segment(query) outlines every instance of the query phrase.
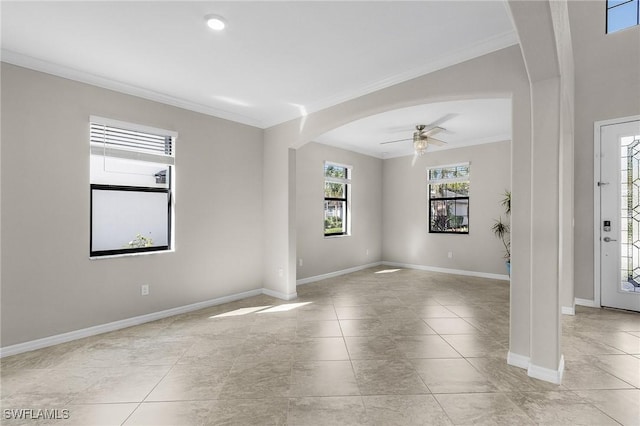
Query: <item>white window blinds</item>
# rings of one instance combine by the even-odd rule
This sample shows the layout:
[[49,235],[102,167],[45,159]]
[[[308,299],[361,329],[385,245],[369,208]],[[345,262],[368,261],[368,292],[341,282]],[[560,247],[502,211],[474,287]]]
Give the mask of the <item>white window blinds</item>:
[[173,165],[175,161],[174,152],[177,133],[171,131],[143,126],[92,116],[90,120],[90,142],[91,154]]

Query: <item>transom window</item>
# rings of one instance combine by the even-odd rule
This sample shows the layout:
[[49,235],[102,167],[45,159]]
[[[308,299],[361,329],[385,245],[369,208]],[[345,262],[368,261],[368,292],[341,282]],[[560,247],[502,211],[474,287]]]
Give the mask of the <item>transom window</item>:
[[427,176],[429,199],[429,233],[444,233],[469,234],[469,190],[470,182],[469,163],[428,168]]
[[90,121],[90,257],[135,253],[167,251],[172,249],[172,215],[173,211],[172,196],[175,140],[178,136],[175,132],[91,116]]
[[349,235],[350,231],[350,207],[351,173],[351,166],[336,164],[337,163],[324,162],[324,236],[334,236]]
[[640,0],[607,0],[606,33],[611,33],[638,25],[640,24]]

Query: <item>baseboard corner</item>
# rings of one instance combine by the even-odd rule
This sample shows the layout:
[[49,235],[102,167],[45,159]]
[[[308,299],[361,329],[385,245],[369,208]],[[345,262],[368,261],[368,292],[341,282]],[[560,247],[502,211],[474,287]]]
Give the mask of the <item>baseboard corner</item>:
[[509,351],[507,355],[507,363],[512,366],[518,367],[524,369],[528,369],[530,362],[530,357],[514,353]]
[[530,363],[527,372],[528,376],[534,378],[558,385],[562,384],[562,380],[564,371],[564,357],[561,355],[558,366],[556,370],[543,367]]

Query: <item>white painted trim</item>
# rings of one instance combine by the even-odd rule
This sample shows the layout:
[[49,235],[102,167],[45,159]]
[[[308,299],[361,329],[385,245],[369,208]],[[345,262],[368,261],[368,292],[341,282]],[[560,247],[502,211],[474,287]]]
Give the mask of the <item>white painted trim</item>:
[[103,126],[115,127],[128,130],[146,133],[150,133],[155,135],[170,136],[177,139],[178,137],[178,132],[171,130],[165,129],[118,120],[94,115],[89,115],[89,121]]
[[263,289],[256,289],[248,291],[205,301],[134,317],[73,331],[0,348],[0,358],[59,344],[129,327],[177,315],[202,309],[213,306],[263,294]]
[[143,88],[60,65],[14,52],[2,49],[0,55],[2,62],[26,68],[83,83],[161,103],[172,106],[244,124],[261,128],[266,128],[266,124],[250,117],[200,104]]
[[[593,289],[594,293],[594,304],[600,305],[601,271],[600,273],[601,263],[600,255],[601,251],[600,244],[601,244],[599,231],[601,218],[600,199],[600,188],[597,184],[600,178],[600,173],[601,166],[600,162],[601,148],[601,137],[600,128],[603,122],[594,122],[594,183],[593,181],[594,194],[593,198],[594,204],[593,213],[594,211],[594,247],[594,285]],[[578,304],[577,299],[575,304]]]
[[[0,53],[1,60],[7,63],[123,93],[201,113],[265,129],[302,116],[285,112],[267,122],[260,121],[247,116],[195,103],[185,99],[178,98],[75,69],[39,59],[8,50],[2,49]],[[421,76],[436,71],[497,51],[519,43],[515,29],[508,31],[480,41],[463,49],[449,53],[433,60],[428,64],[408,70],[377,82],[342,92],[305,106],[306,115],[336,105]]]
[[497,274],[473,271],[452,269],[422,265],[407,264],[395,262],[382,261],[382,264],[389,266],[412,269],[443,273],[457,275],[469,276],[499,280],[510,281],[510,277],[505,274]]
[[329,273],[319,275],[297,280],[296,285],[302,285],[307,284],[319,281],[326,279],[348,274],[369,268],[379,266],[383,264],[383,262],[376,262],[374,263],[366,264]]
[[598,304],[593,300],[577,298],[575,298],[575,305],[590,307],[599,308],[600,306],[598,302]]
[[518,367],[527,370],[528,376],[556,384],[561,384],[564,370],[564,356],[562,355],[559,363],[558,370],[554,370],[543,367],[537,366],[531,363],[531,359],[529,357],[513,353],[509,351],[507,357],[507,363],[512,366]]
[[[594,192],[594,229],[594,299],[590,305],[584,305],[582,306],[601,307],[601,261],[600,256],[601,252],[600,245],[600,229],[601,217],[600,194],[598,184],[601,172],[600,158],[601,152],[601,128],[605,126],[620,124],[628,122],[640,120],[640,115],[631,116],[594,122],[594,180],[593,184]],[[576,304],[581,305],[581,304],[576,297]]]
[[[451,52],[438,58],[433,58],[428,64],[408,70],[406,72],[394,75],[388,78],[363,87],[358,87],[313,103],[305,106],[308,114],[336,105],[340,104],[349,100],[366,95],[445,68],[500,50],[519,43],[517,34],[515,30],[509,30],[505,32],[480,41],[472,45],[460,50]],[[277,122],[283,122],[291,119],[294,117],[281,117]]]
[[528,369],[530,362],[530,358],[526,356],[513,353],[513,352],[509,351],[507,357],[507,363],[512,366],[518,367],[524,369]]
[[295,292],[287,294],[273,290],[264,288],[262,290],[262,294],[263,294],[283,300],[292,300],[297,298],[297,292]]
[[564,358],[565,357],[561,356],[558,368],[557,370],[550,369],[532,364],[530,362],[527,372],[528,376],[545,381],[556,384],[561,384],[564,370]]
[[567,315],[575,315],[575,307],[573,306],[570,307],[562,306],[561,310],[562,314]]

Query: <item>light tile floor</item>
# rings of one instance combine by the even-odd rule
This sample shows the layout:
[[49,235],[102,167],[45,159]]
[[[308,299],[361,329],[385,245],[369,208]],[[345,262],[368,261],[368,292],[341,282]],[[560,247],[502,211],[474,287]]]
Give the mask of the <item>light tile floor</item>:
[[[1,359],[2,424],[148,425],[232,424],[237,425],[517,425],[640,425],[640,314],[578,307],[576,316],[563,316],[563,350],[566,366],[563,384],[559,386],[529,378],[526,371],[506,364],[509,323],[509,285],[505,282],[409,270],[383,273],[381,267],[298,287],[299,299],[287,303],[263,295],[90,338]],[[67,420],[11,420],[11,409],[69,410]]]

